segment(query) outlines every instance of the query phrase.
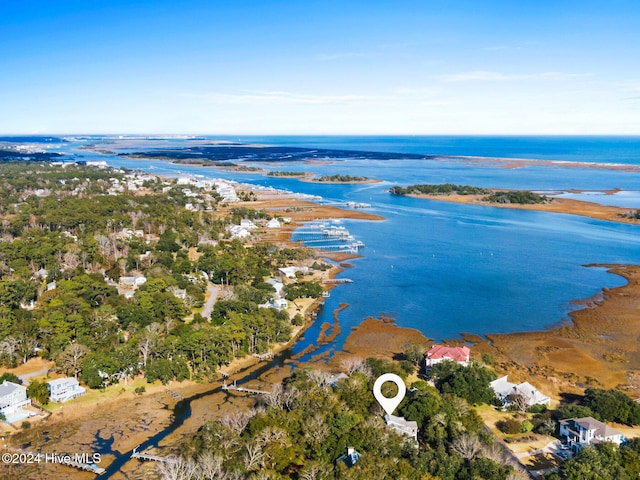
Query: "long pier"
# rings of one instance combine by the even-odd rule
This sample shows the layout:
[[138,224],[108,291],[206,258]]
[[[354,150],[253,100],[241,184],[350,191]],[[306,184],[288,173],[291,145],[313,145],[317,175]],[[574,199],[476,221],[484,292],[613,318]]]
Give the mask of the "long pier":
[[55,463],[90,472],[95,474],[100,475],[106,471],[104,468],[99,467],[93,463],[89,464],[74,460],[77,455],[49,454],[31,451],[4,445],[2,449],[22,455],[26,455],[30,460],[33,459],[33,462]]
[[231,385],[227,385],[226,380],[221,388],[225,391],[231,390],[235,390],[240,392],[244,392],[254,394],[259,394],[266,395],[271,393],[272,392],[260,390],[238,387],[236,381]]
[[268,359],[272,359],[274,356],[273,352],[268,352],[260,354],[256,353],[252,354],[253,357],[259,359],[257,360],[263,361]]
[[353,283],[353,280],[348,278],[335,278],[333,279],[324,279],[322,283],[339,284]]
[[165,457],[149,454],[142,452],[137,452],[137,447],[135,447],[132,452],[131,457],[143,461],[152,461],[164,463],[175,464],[179,461],[175,456]]

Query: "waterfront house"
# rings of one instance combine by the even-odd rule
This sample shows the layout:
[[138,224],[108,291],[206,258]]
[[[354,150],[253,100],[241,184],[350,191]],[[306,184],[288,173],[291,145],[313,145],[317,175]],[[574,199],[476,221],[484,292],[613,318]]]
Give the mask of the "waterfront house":
[[267,222],[266,227],[269,228],[280,228],[281,225],[277,218],[273,218]]
[[260,308],[271,308],[281,311],[279,310],[284,310],[288,307],[288,303],[286,299],[280,298],[274,298],[274,299],[262,304],[258,304],[259,309]]
[[21,407],[31,405],[31,400],[27,398],[26,387],[6,380],[4,380],[0,386],[0,412],[6,417],[16,412]]
[[425,364],[426,368],[430,368],[434,365],[447,360],[456,362],[464,366],[467,366],[469,362],[470,349],[466,346],[458,347],[451,347],[442,345],[434,344],[427,352],[425,355]]
[[539,391],[533,386],[527,382],[516,384],[507,381],[508,376],[506,375],[490,382],[490,387],[495,391],[496,395],[502,402],[504,407],[508,407],[510,403],[510,396],[515,395],[519,395],[524,398],[528,406],[539,405],[550,405],[550,397],[545,395]]
[[310,268],[306,267],[288,266],[290,267],[283,267],[278,269],[280,273],[286,277],[287,278],[296,278],[296,273],[300,272],[304,275],[308,274],[309,273],[309,269]]
[[48,381],[47,383],[50,393],[50,400],[53,402],[65,402],[69,400],[83,395],[86,393],[86,389],[80,386],[77,379],[70,377],[66,377]]
[[386,425],[392,428],[401,435],[411,438],[413,442],[417,447],[418,441],[417,437],[418,433],[418,427],[417,422],[413,421],[409,421],[402,417],[398,417],[393,415],[385,414],[384,418]]
[[559,431],[561,440],[577,452],[586,445],[590,445],[605,442],[611,442],[617,445],[622,444],[625,439],[622,433],[591,417],[586,417],[582,418],[573,418],[560,421],[560,427]]

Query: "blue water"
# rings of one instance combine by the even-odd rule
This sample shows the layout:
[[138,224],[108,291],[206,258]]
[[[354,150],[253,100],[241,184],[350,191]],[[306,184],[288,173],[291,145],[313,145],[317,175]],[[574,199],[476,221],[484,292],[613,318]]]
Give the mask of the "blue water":
[[[381,183],[362,185],[322,185],[285,178],[272,178],[257,174],[240,174],[211,169],[174,165],[158,161],[136,161],[78,150],[77,155],[106,160],[113,165],[146,170],[163,175],[186,173],[225,178],[316,195],[329,202],[356,201],[373,205],[368,211],[386,217],[382,222],[343,220],[343,225],[367,246],[342,275],[355,281],[334,289],[316,323],[294,347],[294,354],[315,343],[322,322],[333,322],[332,311],[345,301],[350,306],[340,314],[341,332],[334,344],[322,348],[318,353],[340,347],[352,329],[368,316],[393,315],[400,326],[417,328],[432,339],[456,338],[462,331],[479,334],[535,330],[566,321],[568,312],[578,308],[572,301],[596,295],[604,287],[610,288],[624,284],[624,280],[600,268],[584,266],[595,263],[640,264],[640,226],[601,221],[576,216],[465,205],[391,196],[386,190],[391,186],[421,183],[461,183],[486,187],[528,189],[553,193],[569,189],[593,190],[624,189],[612,196],[592,192],[568,194],[581,199],[633,208],[640,208],[640,173],[612,169],[590,168],[593,163],[640,165],[640,137],[244,137],[237,140],[249,143],[391,152],[535,159],[584,162],[584,169],[537,163],[510,170],[488,161],[478,164],[447,159],[431,160],[337,160],[323,164],[295,163],[259,165],[269,170],[305,170],[321,175],[340,173],[382,179]],[[174,140],[176,147],[184,142]]]
[[553,160],[605,163],[640,164],[640,137],[636,136],[374,136],[284,136],[250,137],[225,137],[230,140],[248,143],[339,149],[402,153],[428,154],[454,156],[476,156],[494,158],[511,158]]

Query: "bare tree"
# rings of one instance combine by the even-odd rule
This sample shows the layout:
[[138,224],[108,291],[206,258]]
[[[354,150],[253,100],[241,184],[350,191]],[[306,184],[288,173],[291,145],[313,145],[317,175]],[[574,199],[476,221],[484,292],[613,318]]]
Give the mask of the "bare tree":
[[290,410],[294,402],[298,395],[298,390],[294,387],[287,389],[280,383],[272,385],[269,394],[264,395],[263,400],[269,406],[282,409],[283,408]]
[[207,451],[199,455],[197,459],[198,470],[199,478],[205,480],[211,480],[226,479],[227,477],[223,467],[223,457],[217,454]]
[[279,427],[267,427],[262,430],[254,437],[256,443],[262,446],[271,444],[275,443],[283,447],[289,446],[290,442],[289,436],[285,430]]
[[256,412],[255,410],[251,410],[247,412],[245,411],[236,411],[230,414],[224,416],[220,421],[221,424],[226,426],[231,429],[237,433],[243,432],[246,427],[251,419],[255,416]]
[[138,342],[138,349],[143,358],[143,364],[146,368],[149,357],[158,344],[158,340],[164,328],[161,324],[155,322],[146,326]]
[[350,356],[351,357],[344,358],[341,362],[341,367],[345,370],[350,374],[357,372],[365,374],[367,377],[371,377],[372,373],[370,367],[367,365],[365,360],[360,357],[356,357]]
[[195,461],[191,459],[185,459],[181,457],[175,462],[158,462],[157,466],[157,470],[162,480],[198,480],[198,467]]
[[307,371],[307,377],[311,380],[318,384],[318,386],[323,387],[328,386],[330,379],[332,375],[328,372],[321,370],[313,369]]
[[484,447],[478,436],[466,433],[464,433],[457,437],[451,442],[451,449],[460,454],[465,460],[471,460],[482,455]]
[[303,424],[304,437],[307,441],[309,443],[314,446],[322,444],[326,439],[330,432],[330,430],[323,415],[317,414]]
[[12,359],[16,356],[17,351],[18,347],[18,342],[13,336],[9,336],[0,342],[0,356],[6,356]]
[[527,410],[529,406],[527,400],[524,395],[515,392],[508,395],[507,398],[508,408],[521,414],[524,414]]
[[318,461],[311,461],[306,464],[299,474],[299,478],[302,480],[327,480],[334,477],[330,472],[332,471],[331,465]]
[[70,371],[77,380],[77,378],[82,369],[82,361],[85,356],[90,351],[88,347],[78,343],[72,342],[62,351],[60,353],[58,357],[58,363],[67,375]]
[[66,269],[75,270],[81,263],[77,250],[73,250],[75,251],[70,251],[66,252],[63,256],[63,263]]
[[247,451],[243,458],[245,469],[249,472],[253,470],[256,470],[260,467],[264,466],[264,460],[265,456],[260,445],[256,442],[253,442],[246,445],[246,449]]

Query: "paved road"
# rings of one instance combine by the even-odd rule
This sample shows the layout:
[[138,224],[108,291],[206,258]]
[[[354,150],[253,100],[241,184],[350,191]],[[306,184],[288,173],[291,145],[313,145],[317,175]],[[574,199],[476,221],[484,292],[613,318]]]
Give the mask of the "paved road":
[[29,384],[30,382],[29,380],[34,377],[45,375],[47,374],[49,369],[45,367],[45,368],[42,369],[37,371],[31,372],[25,374],[19,375],[18,376],[22,381],[25,386]]
[[209,294],[209,298],[205,304],[201,314],[205,318],[211,318],[211,314],[217,299],[219,292],[220,288],[214,284],[210,282],[208,282],[207,290]]

